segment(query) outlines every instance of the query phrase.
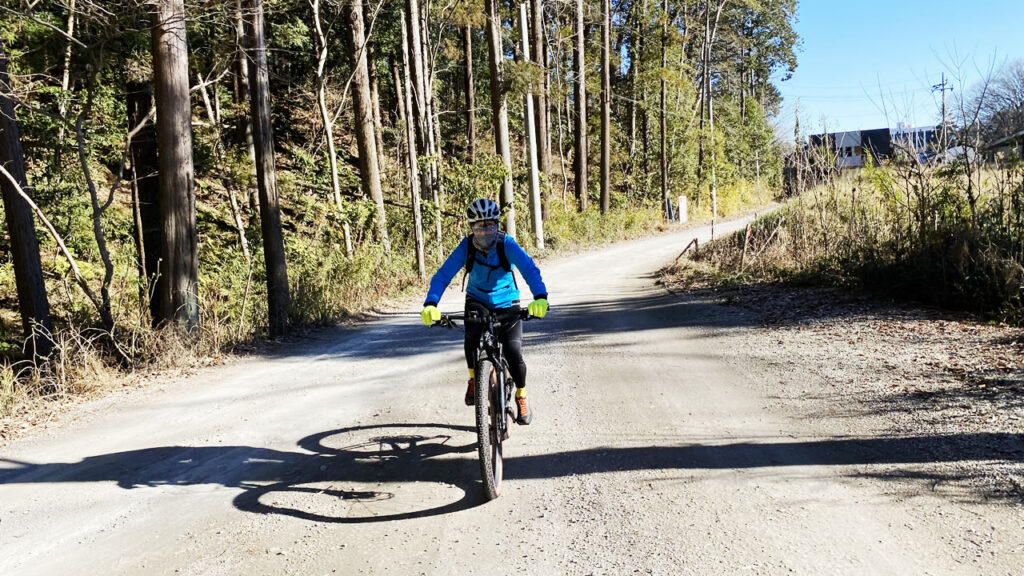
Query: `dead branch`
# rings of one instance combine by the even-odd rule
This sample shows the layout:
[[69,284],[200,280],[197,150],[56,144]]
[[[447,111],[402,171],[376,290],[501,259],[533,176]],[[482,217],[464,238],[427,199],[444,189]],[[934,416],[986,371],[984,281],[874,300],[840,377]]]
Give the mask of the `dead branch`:
[[24,190],[13,176],[4,166],[0,164],[0,173],[7,178],[21,198],[26,201],[33,212],[53,239],[68,262],[76,281],[96,308],[99,313],[103,315],[102,307],[99,299],[91,289],[87,282],[81,274],[76,261],[61,237],[52,224],[38,206]]

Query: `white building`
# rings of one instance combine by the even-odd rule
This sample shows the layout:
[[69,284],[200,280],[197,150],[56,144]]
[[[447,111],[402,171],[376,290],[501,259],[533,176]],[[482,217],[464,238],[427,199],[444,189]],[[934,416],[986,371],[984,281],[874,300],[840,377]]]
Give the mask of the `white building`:
[[862,148],[861,131],[850,131],[848,132],[839,132],[833,134],[836,157],[836,165],[840,168],[845,168],[860,167],[864,165],[864,160]]

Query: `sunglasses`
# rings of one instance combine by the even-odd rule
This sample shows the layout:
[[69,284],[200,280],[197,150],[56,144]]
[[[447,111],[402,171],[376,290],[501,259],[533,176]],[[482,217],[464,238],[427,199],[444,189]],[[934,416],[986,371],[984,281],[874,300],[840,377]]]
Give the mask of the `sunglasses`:
[[498,223],[492,223],[488,224],[473,224],[471,227],[474,232],[491,232],[495,231],[498,227]]

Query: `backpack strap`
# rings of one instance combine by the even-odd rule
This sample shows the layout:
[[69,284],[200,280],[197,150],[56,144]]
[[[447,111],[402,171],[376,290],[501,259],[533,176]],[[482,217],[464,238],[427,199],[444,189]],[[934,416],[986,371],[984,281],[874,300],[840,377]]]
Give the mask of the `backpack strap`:
[[467,257],[464,265],[465,271],[467,275],[472,271],[475,261],[477,250],[473,241],[473,236],[471,233],[467,238]]
[[511,264],[507,257],[505,250],[505,233],[498,233],[500,234],[497,240],[497,249],[500,266],[507,272],[511,272],[512,268]]

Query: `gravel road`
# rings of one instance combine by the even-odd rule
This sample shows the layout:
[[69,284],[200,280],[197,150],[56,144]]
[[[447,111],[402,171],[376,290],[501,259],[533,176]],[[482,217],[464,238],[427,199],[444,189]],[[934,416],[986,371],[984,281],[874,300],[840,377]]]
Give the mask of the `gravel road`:
[[[1020,574],[1024,561],[1024,510],[1014,499],[989,497],[973,485],[944,478],[941,490],[931,483],[938,464],[1020,465],[1021,455],[980,450],[919,450],[923,432],[869,424],[886,415],[844,412],[823,370],[850,360],[821,340],[816,355],[789,355],[756,309],[720,305],[717,295],[673,294],[657,284],[656,272],[696,235],[705,241],[710,230],[698,227],[543,263],[553,306],[547,319],[526,324],[525,341],[534,424],[513,429],[507,450],[505,491],[498,500],[482,505],[470,409],[461,404],[465,375],[460,332],[423,328],[412,300],[358,327],[323,330],[265,356],[248,358],[82,406],[66,424],[21,439],[0,450],[0,574],[662,574]],[[1020,429],[972,431],[1019,446]],[[458,310],[462,296],[454,288],[440,305],[443,310]],[[745,225],[739,221],[719,226],[719,233]],[[813,367],[788,362],[796,357],[815,362]]]

